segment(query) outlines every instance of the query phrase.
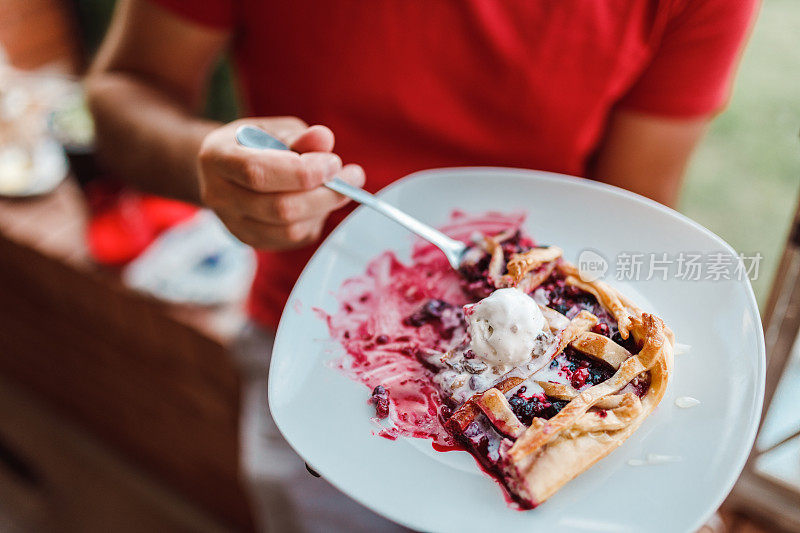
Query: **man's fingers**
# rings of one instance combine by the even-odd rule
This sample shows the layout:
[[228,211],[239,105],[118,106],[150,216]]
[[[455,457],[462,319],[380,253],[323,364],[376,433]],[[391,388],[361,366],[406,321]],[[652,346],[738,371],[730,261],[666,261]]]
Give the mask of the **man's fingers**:
[[289,145],[293,150],[300,153],[311,152],[332,152],[335,140],[333,132],[329,128],[320,125],[316,125],[304,130],[290,140]]
[[236,128],[244,124],[258,127],[269,133],[286,144],[289,145],[303,133],[309,129],[307,123],[296,117],[287,116],[283,117],[257,118],[250,118],[233,122]]
[[[328,180],[342,168],[341,158],[329,151],[333,148],[334,139],[331,130],[323,126],[307,127],[304,122],[292,116],[275,119],[249,119],[245,121],[237,121],[212,133],[204,142],[199,155],[200,163],[205,173],[218,175],[256,192],[277,192],[311,190]],[[235,130],[243,124],[250,124],[261,128],[291,146],[294,150],[262,150],[244,147],[235,142],[233,138]]]
[[[331,152],[335,141],[332,131],[324,126],[309,126],[301,120],[293,117],[263,119],[253,118],[233,122],[208,134],[202,143],[199,154],[199,172],[202,201],[217,213],[234,235],[254,247],[274,250],[299,247],[318,239],[322,232],[325,220],[330,212],[346,204],[350,200],[323,186],[336,175],[352,185],[361,186],[365,179],[363,170],[355,165],[342,166],[341,158]],[[235,129],[246,124],[256,126],[284,142],[291,150],[258,150],[239,145],[234,139]]]
[[[289,223],[303,220],[324,218],[330,212],[346,205],[351,200],[323,186],[321,186],[311,191],[296,193],[286,193],[272,195],[267,204],[256,218],[263,220],[280,223]],[[365,175],[363,169],[357,165],[346,165],[338,175],[338,177],[350,184],[361,187],[365,181]]]
[[329,152],[333,150],[334,144],[334,134],[328,127],[320,125],[309,126],[299,118],[293,117],[279,117],[266,119],[252,118],[233,122],[233,130],[245,124],[257,127],[262,129],[288,146],[294,151],[301,153],[310,152]]
[[277,250],[284,249],[290,249],[304,246],[318,239],[321,233],[323,222],[319,220],[309,220],[287,225],[274,225],[235,215],[227,216],[221,213],[221,218],[230,231],[241,241],[256,248]]
[[[363,187],[366,180],[365,172],[361,166],[354,164],[349,164],[344,167],[337,177],[348,183],[357,187]],[[339,208],[345,205],[351,201],[350,198],[344,196],[338,193],[334,193],[336,200],[335,208]]]
[[243,188],[237,184],[222,181],[209,187],[206,204],[215,209],[223,211],[236,212],[253,219],[272,224],[287,224],[322,217],[342,204],[341,197],[327,188],[319,187],[314,190],[303,192],[265,193],[260,194]]
[[[298,192],[270,193],[257,194],[236,184],[216,179],[214,182],[207,184],[204,196],[205,201],[210,207],[224,211],[237,212],[254,219],[273,224],[287,224],[307,220],[324,218],[328,213],[346,204],[349,200],[325,187],[320,186],[310,191]],[[340,178],[356,186],[363,185],[365,178],[363,170],[358,165],[347,165],[339,174]]]
[[288,151],[274,150],[261,150],[242,147],[237,145],[229,149],[219,151],[211,149],[201,152],[201,163],[209,173],[219,175],[248,189],[259,192],[276,192],[309,190],[318,186],[340,171],[342,164],[340,158],[335,154],[319,152],[312,152],[301,154]]
[[339,177],[348,183],[361,188],[365,184],[366,178],[365,172],[361,166],[356,164],[349,164],[345,166],[339,174]]

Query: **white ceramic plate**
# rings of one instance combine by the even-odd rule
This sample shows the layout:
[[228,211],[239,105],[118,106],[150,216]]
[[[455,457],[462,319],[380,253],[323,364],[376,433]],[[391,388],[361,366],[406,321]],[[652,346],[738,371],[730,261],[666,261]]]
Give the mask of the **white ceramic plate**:
[[[688,354],[676,355],[674,375],[661,405],[624,444],[533,511],[510,510],[497,483],[484,475],[467,452],[434,452],[429,441],[403,438],[392,441],[373,435],[367,389],[326,366],[325,362],[344,353],[329,337],[325,323],[314,314],[313,307],[335,313],[338,304],[333,295],[344,279],[361,274],[370,259],[388,248],[407,260],[413,239],[403,228],[362,206],[350,215],[319,249],[297,282],[280,324],[272,358],[269,383],[270,406],[277,425],[294,449],[332,484],[373,511],[414,529],[428,531],[696,531],[726,497],[744,464],[755,435],[763,397],[765,366],[763,338],[757,306],[749,281],[683,281],[678,279],[620,282],[609,280],[647,309],[658,313],[675,332],[678,342],[692,345]],[[434,226],[444,224],[453,208],[469,212],[526,210],[529,214],[525,227],[540,242],[560,245],[572,261],[587,247],[601,252],[610,262],[612,279],[616,255],[626,252],[677,254],[681,252],[735,253],[721,238],[674,211],[623,190],[585,180],[532,171],[492,168],[459,168],[420,172],[389,186],[379,196]],[[626,462],[655,453],[681,458],[680,462],[634,467]],[[673,402],[680,396],[693,396],[703,403],[691,409],[678,409]]]

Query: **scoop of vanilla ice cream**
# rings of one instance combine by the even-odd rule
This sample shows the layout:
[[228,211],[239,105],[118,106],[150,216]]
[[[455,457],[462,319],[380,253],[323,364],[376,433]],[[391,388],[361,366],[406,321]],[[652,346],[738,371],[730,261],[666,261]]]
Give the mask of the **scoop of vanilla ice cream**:
[[482,359],[487,365],[504,370],[530,360],[539,335],[545,326],[545,319],[537,303],[530,296],[515,288],[504,288],[495,291],[488,297],[471,306],[466,306],[465,311],[468,321],[468,330],[471,336],[470,348],[478,358]]

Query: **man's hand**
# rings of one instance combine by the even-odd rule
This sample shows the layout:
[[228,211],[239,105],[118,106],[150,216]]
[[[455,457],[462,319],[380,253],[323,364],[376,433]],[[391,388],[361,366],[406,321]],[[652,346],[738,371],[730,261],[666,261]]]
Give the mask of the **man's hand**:
[[[319,238],[325,220],[330,212],[346,204],[349,200],[321,185],[336,175],[353,185],[362,186],[365,180],[364,171],[357,165],[342,166],[341,158],[332,153],[334,138],[332,131],[323,126],[308,126],[296,117],[279,118],[258,118],[239,120],[214,130],[205,137],[199,152],[198,160],[201,198],[204,204],[214,210],[234,235],[244,242],[260,249],[278,250],[299,247]],[[250,124],[261,128],[291,147],[295,151],[269,150],[255,150],[238,145],[234,138],[235,130],[243,124]]]

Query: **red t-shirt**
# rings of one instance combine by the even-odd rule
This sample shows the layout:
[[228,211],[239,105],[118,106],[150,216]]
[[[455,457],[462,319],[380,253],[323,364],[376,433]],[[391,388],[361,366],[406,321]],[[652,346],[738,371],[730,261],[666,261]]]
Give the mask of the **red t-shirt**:
[[[410,172],[433,167],[487,165],[533,168],[581,176],[601,137],[608,114],[614,107],[673,117],[693,117],[715,112],[726,102],[737,54],[755,11],[757,0],[301,0],[282,1],[242,0],[153,0],[174,13],[198,24],[233,30],[233,52],[249,116],[295,115],[312,124],[327,124],[336,134],[336,151],[345,162],[359,163],[366,169],[368,190],[375,191]],[[249,306],[255,319],[275,327],[291,288],[315,247],[289,252],[262,252]],[[329,222],[330,228],[343,218],[343,213],[335,213]]]

